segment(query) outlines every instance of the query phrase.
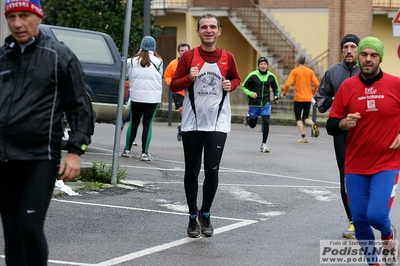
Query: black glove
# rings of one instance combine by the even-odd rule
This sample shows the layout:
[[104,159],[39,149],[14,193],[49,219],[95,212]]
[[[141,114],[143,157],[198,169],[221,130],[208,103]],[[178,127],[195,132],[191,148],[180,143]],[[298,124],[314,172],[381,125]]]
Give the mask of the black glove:
[[333,101],[332,98],[325,98],[322,106],[323,106],[324,109],[328,110],[331,106]]

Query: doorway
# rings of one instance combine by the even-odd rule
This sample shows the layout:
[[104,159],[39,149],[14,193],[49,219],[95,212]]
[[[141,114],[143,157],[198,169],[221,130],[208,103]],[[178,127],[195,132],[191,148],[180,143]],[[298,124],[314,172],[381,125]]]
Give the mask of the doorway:
[[[156,47],[157,53],[162,57],[164,70],[172,60],[176,58],[177,54],[177,43],[176,41],[177,27],[163,27],[161,33],[155,38],[156,42]],[[162,102],[160,107],[166,108],[165,103],[169,103],[169,87],[163,80],[163,85]]]

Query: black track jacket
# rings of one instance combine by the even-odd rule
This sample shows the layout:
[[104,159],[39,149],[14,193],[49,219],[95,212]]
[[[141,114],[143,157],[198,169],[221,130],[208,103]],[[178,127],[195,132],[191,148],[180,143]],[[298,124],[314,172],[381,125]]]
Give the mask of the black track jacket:
[[93,122],[91,105],[86,94],[82,68],[80,63],[74,54],[63,44],[54,40],[40,33],[33,43],[29,44],[22,54],[20,47],[11,36],[7,37],[4,46],[0,48],[0,162],[20,160],[48,160],[61,161],[62,115],[65,111],[71,129],[69,141],[69,152],[77,154],[83,154],[86,148],[90,143],[90,137],[93,131]]

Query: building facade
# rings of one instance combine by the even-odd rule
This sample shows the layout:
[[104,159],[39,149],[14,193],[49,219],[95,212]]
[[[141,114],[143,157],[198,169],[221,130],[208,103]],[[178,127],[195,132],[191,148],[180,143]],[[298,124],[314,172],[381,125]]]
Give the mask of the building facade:
[[[381,66],[384,71],[399,76],[399,37],[393,37],[392,26],[392,21],[400,7],[400,0],[301,0],[295,1],[286,0],[151,0],[151,11],[157,24],[163,28],[163,33],[157,37],[157,49],[166,64],[177,56],[176,45],[180,42],[188,42],[193,47],[200,45],[196,30],[197,19],[205,13],[213,13],[220,18],[222,29],[222,34],[218,40],[218,46],[232,52],[235,56],[239,70],[243,79],[251,71],[257,67],[257,57],[266,56],[270,62],[270,70],[275,73],[282,87],[290,69],[294,67],[294,57],[298,54],[304,54],[307,59],[306,64],[313,68],[320,79],[327,68],[341,60],[340,42],[343,36],[348,33],[355,33],[361,38],[371,35],[381,39],[385,45],[384,58]],[[243,93],[238,90],[232,94],[232,107],[237,109],[237,113],[242,113],[246,108],[247,100]],[[2,43],[9,32],[5,18],[1,14],[0,23],[0,36]],[[291,105],[273,108],[280,112],[291,111]],[[168,102],[168,88],[164,87],[163,102]],[[3,15],[5,0],[0,0],[0,11]]]
[[[361,38],[372,35],[382,40],[385,45],[385,55],[381,66],[384,71],[399,76],[398,38],[392,36],[392,21],[400,6],[400,1],[352,0],[301,0],[297,1],[287,0],[222,0],[218,1],[208,0],[152,0],[152,12],[158,25],[176,30],[176,43],[186,41],[194,47],[200,44],[196,32],[196,26],[198,17],[206,13],[213,13],[219,17],[222,25],[222,33],[216,45],[234,53],[242,78],[257,67],[257,57],[266,56],[270,62],[270,68],[277,76],[282,88],[288,73],[288,66],[283,66],[283,70],[278,69],[284,55],[277,56],[271,51],[276,49],[264,49],[259,47],[255,39],[261,39],[257,32],[257,22],[252,21],[261,11],[263,18],[259,19],[259,24],[271,23],[277,29],[274,34],[262,40],[267,43],[275,37],[272,36],[280,34],[290,41],[296,49],[293,55],[302,54],[306,55],[307,62],[320,79],[329,66],[342,60],[340,42],[344,35],[348,33],[355,33]],[[238,90],[231,95],[233,108],[241,106],[237,111],[242,113],[247,101],[246,97]],[[277,112],[292,110],[292,105],[288,102],[289,106],[273,107]],[[268,31],[262,31],[260,26],[261,35],[266,35]],[[278,47],[284,44],[279,43]]]

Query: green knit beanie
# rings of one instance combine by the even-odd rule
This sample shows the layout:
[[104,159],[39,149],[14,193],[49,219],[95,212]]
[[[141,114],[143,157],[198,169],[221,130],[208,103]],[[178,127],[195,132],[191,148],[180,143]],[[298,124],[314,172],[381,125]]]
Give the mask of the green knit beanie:
[[382,42],[377,38],[369,36],[370,37],[366,37],[361,40],[358,45],[357,56],[358,57],[363,49],[367,48],[371,48],[373,49],[379,54],[380,58],[380,62],[382,62],[383,58],[384,50],[384,46]]

